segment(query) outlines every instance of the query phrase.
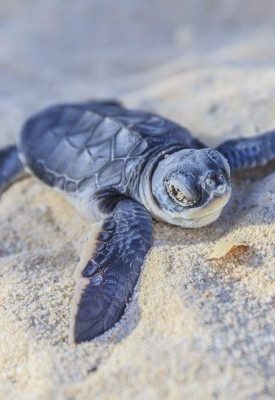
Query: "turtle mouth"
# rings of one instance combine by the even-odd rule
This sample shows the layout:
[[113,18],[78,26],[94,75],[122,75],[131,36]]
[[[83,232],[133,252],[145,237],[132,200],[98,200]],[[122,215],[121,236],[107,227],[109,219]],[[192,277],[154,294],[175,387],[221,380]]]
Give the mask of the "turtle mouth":
[[198,201],[193,199],[185,193],[182,192],[176,185],[172,183],[168,180],[165,180],[164,183],[167,193],[172,200],[178,204],[184,207],[191,207],[195,205]]

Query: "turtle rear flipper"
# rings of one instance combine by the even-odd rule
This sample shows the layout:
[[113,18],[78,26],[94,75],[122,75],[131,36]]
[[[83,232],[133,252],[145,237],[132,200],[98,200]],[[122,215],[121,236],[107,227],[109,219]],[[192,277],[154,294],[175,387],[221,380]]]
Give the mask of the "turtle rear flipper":
[[142,205],[132,200],[119,200],[113,210],[113,214],[105,219],[98,240],[95,250],[90,259],[85,265],[77,282],[72,320],[71,341],[78,343],[90,340],[110,329],[120,319],[131,296],[138,279],[144,259],[152,244],[152,223],[151,216]]
[[228,160],[230,167],[233,172],[248,169],[265,165],[269,162],[275,160],[275,130],[274,130],[255,137],[232,139],[224,142],[217,147],[217,150]]
[[16,146],[9,146],[0,150],[0,193],[4,192],[9,186],[20,178],[22,173],[24,169],[24,166],[20,159],[18,154],[18,150]]

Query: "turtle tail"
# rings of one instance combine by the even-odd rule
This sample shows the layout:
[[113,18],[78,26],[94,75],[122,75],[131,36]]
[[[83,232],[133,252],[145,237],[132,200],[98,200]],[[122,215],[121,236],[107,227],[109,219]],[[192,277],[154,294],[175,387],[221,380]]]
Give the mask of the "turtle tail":
[[18,150],[15,144],[7,147],[0,150],[0,193],[4,192],[10,185],[19,179],[22,175],[24,169],[24,165],[20,159]]
[[275,130],[271,131],[255,137],[234,139],[226,141],[217,147],[217,150],[228,160],[230,167],[233,172],[238,171],[254,168],[256,167],[263,166],[272,161],[275,160]]

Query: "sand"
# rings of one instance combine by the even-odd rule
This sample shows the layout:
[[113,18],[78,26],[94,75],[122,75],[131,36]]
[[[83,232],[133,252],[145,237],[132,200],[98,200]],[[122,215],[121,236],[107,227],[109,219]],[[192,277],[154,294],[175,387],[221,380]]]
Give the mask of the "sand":
[[[96,226],[86,221],[60,196],[33,178],[29,178],[17,183],[2,196],[0,202],[0,399],[52,399],[140,399],[271,399],[275,397],[275,318],[274,307],[275,285],[275,246],[275,175],[273,167],[234,177],[232,198],[218,221],[203,229],[185,230],[162,223],[154,223],[155,240],[134,295],[122,319],[113,329],[94,341],[76,346],[68,344],[69,317],[74,288],[73,273],[87,235],[96,235]],[[89,81],[98,96],[119,96],[128,105],[156,111],[185,125],[212,147],[227,137],[250,136],[275,127],[275,72],[272,66],[271,36],[266,34],[266,26],[257,32],[205,52],[198,51],[188,54],[178,50],[178,42],[189,36],[181,30],[173,41],[175,57],[161,61],[162,53],[140,71],[135,71],[134,63],[127,66],[129,74],[123,79],[124,70],[113,64],[102,72],[104,79],[92,80],[93,70],[88,70],[89,58],[85,66],[63,65],[56,52],[54,62],[60,69],[45,66],[45,54],[38,45],[43,43],[43,35],[35,39],[34,32],[49,24],[42,19],[45,6],[33,10],[41,17],[27,31],[24,11],[17,2],[17,10],[1,9],[3,15],[14,14],[19,27],[10,22],[1,28],[7,39],[5,50],[1,50],[3,86],[1,110],[1,145],[12,142],[22,122],[32,112],[51,101],[92,98]],[[217,261],[207,259],[219,239],[236,240],[249,244],[248,252]],[[16,39],[21,32],[25,34],[22,40],[22,53]],[[51,0],[49,15],[56,6]],[[34,52],[29,61],[27,48]],[[16,63],[24,52],[23,63]],[[50,52],[45,40],[46,55]],[[78,50],[78,55],[85,54],[83,49]]]

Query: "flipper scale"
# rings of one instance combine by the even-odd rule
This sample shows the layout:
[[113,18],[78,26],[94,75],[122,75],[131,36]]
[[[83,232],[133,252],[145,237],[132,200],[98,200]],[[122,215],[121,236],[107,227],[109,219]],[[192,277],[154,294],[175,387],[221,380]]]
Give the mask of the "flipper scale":
[[151,217],[142,205],[133,200],[119,200],[113,211],[112,218],[107,217],[98,237],[99,241],[94,253],[81,273],[82,291],[76,295],[77,309],[73,319],[73,340],[77,343],[90,340],[108,330],[119,320],[123,313],[127,303],[133,292],[139,276],[143,262],[152,244],[152,224]]
[[275,159],[275,130],[268,132],[263,134],[259,136],[248,138],[241,138],[233,139],[226,141],[217,147],[217,150],[224,155],[224,157],[228,160],[230,167],[233,172],[252,168],[262,166]]

